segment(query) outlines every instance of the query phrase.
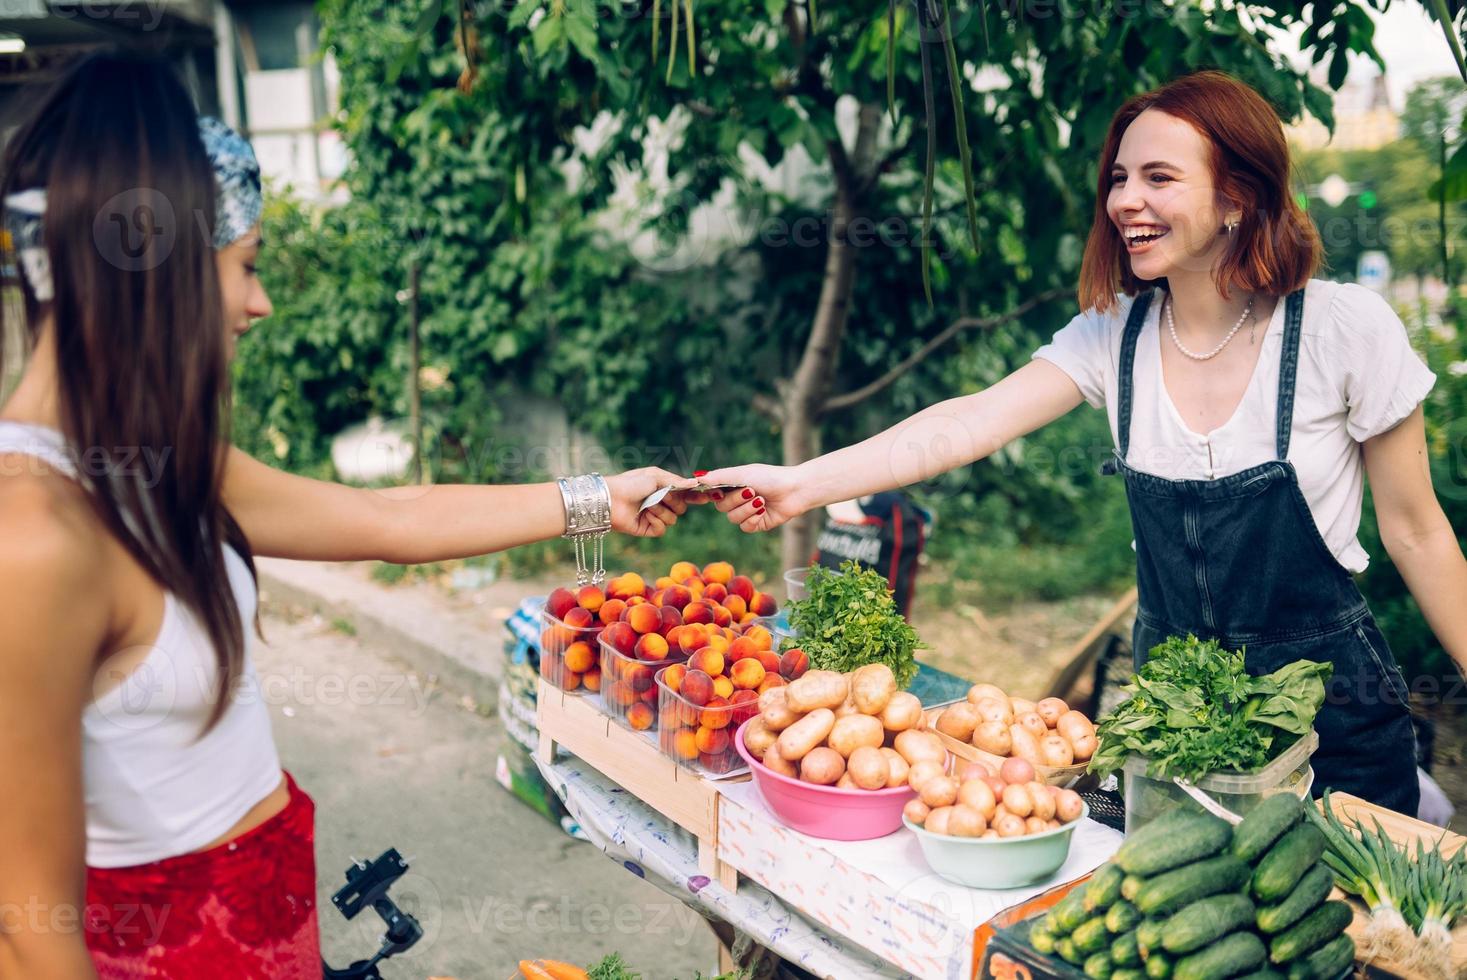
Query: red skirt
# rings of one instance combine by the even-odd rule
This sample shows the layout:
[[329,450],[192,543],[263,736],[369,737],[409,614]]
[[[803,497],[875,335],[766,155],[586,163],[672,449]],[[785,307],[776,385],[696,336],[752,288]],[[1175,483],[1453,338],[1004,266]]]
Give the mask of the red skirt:
[[273,980],[320,980],[322,973],[317,916],[314,847],[314,803],[286,773],[290,802],[280,813],[232,841],[210,849],[127,868],[87,869],[86,941],[101,980],[219,980],[223,978],[269,978]]

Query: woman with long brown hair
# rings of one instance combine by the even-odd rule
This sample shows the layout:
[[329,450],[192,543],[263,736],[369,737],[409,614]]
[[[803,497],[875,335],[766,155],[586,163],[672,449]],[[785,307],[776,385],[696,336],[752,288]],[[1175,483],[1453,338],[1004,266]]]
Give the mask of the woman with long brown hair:
[[8,140],[0,185],[5,220],[21,275],[30,355],[18,386],[0,411],[0,775],[0,976],[64,980],[92,977],[320,977],[311,800],[282,769],[260,699],[234,696],[255,679],[250,652],[257,600],[252,557],[422,562],[491,552],[563,534],[661,534],[688,505],[679,492],[643,513],[638,502],[676,475],[652,468],[541,485],[364,490],[284,475],[228,447],[228,361],[238,337],[271,308],[254,270],[261,244],[259,172],[247,143],[220,123],[201,119],[167,66],[127,55],[91,56],[66,73]]
[[1246,652],[1247,669],[1262,674],[1299,658],[1334,664],[1327,702],[1317,719],[1316,793],[1330,785],[1414,815],[1419,794],[1405,682],[1353,578],[1369,560],[1357,539],[1365,480],[1369,479],[1383,542],[1440,642],[1461,669],[1467,667],[1467,562],[1431,486],[1421,404],[1435,379],[1409,346],[1405,327],[1384,299],[1363,287],[1314,279],[1323,255],[1317,232],[1291,196],[1289,152],[1279,116],[1255,90],[1220,72],[1199,72],[1129,100],[1115,114],[1099,162],[1095,210],[1078,285],[1081,312],[1023,367],[984,391],[931,406],[871,439],[794,467],[746,466],[709,472],[709,483],[746,485],[717,504],[746,531],[767,530],[814,507],[918,482],[980,459],[1086,402],[1108,412],[1116,448],[1107,470],[1124,478],[1136,540],[1139,606],[1132,643],[1137,666],[1166,637],[1191,633]]

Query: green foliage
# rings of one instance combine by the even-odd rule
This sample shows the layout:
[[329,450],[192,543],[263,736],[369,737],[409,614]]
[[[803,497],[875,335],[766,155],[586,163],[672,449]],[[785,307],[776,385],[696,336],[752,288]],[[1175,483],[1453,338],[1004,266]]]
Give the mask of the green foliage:
[[812,566],[806,581],[807,598],[789,603],[789,621],[798,636],[794,643],[807,653],[812,667],[848,673],[870,663],[885,663],[893,672],[899,689],[905,689],[917,673],[914,651],[922,646],[914,630],[898,612],[886,579],[878,572],[855,561],[842,562],[839,574],[819,565]]

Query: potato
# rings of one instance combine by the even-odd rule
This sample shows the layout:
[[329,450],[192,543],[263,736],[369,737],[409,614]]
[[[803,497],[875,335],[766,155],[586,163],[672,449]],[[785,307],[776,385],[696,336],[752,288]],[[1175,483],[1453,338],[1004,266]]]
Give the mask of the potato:
[[837,719],[861,714],[853,699],[848,695],[846,699],[835,711]]
[[1029,761],[1017,757],[1005,761],[1001,767],[999,775],[1005,784],[1018,783],[1026,783],[1035,780],[1036,774],[1034,767]]
[[1020,715],[1016,715],[1015,724],[1025,729],[1037,740],[1042,738],[1049,734],[1050,730],[1039,715],[1035,712],[1030,711]]
[[1047,791],[1045,785],[1037,782],[1029,784],[1030,797],[1033,803],[1033,815],[1047,821],[1054,818],[1056,810],[1055,797]]
[[811,671],[783,686],[786,693],[786,702],[790,709],[800,712],[811,712],[820,708],[834,710],[843,704],[849,693],[849,686],[845,677],[830,671]]
[[916,696],[906,692],[897,692],[891,696],[880,715],[883,726],[887,731],[900,732],[921,727],[924,721],[920,700]]
[[881,747],[884,731],[879,720],[868,715],[858,713],[836,719],[827,739],[827,744],[848,759],[856,749],[865,746],[875,749]]
[[800,762],[800,780],[821,785],[834,785],[845,772],[845,761],[835,750],[824,746],[816,746],[803,756]]
[[986,783],[994,794],[996,798],[1000,797],[1007,783],[1000,776],[984,776],[981,780]]
[[932,833],[945,834],[949,833],[949,823],[952,807],[946,807],[931,808],[924,823],[924,828]]
[[1095,735],[1094,724],[1082,713],[1073,709],[1060,716],[1056,723],[1056,730],[1073,744],[1076,739],[1085,735]]
[[855,791],[860,790],[860,787],[854,782],[848,770],[840,778],[836,784],[836,788]]
[[981,718],[985,722],[997,721],[1007,726],[1013,724],[1013,717],[1006,699],[1001,701],[995,698],[986,698],[981,701],[976,706]]
[[1025,819],[1012,814],[1007,814],[997,820],[994,825],[1000,837],[1013,837],[1025,835]]
[[1058,829],[1062,826],[1057,819],[1051,819],[1046,822],[1046,829],[1051,830]]
[[854,749],[847,759],[847,774],[859,788],[866,790],[877,790],[886,788],[890,772],[887,760],[883,757],[879,748],[864,745]]
[[772,771],[782,775],[797,779],[799,778],[799,771],[796,765],[791,761],[786,759],[780,754],[777,741],[767,748],[762,758],[764,765]]
[[1035,712],[1036,706],[1034,702],[1026,699],[1011,697],[1009,699],[1010,710],[1016,721],[1024,714]]
[[1036,711],[1045,722],[1048,727],[1054,728],[1061,716],[1070,710],[1066,702],[1058,697],[1047,697],[1036,704]]
[[975,747],[998,756],[1005,757],[1009,756],[1012,751],[1012,739],[1009,732],[1008,726],[998,721],[982,722],[975,730],[972,737],[972,743]]
[[897,690],[896,680],[890,667],[883,663],[872,663],[861,667],[852,674],[850,680],[852,696],[859,710],[868,715],[879,715],[885,708]]
[[1083,802],[1078,794],[1072,790],[1065,789],[1061,791],[1056,801],[1056,816],[1063,823],[1068,823],[1079,818],[1083,810]]
[[1093,733],[1075,738],[1070,742],[1075,762],[1087,762],[1094,754],[1098,747],[1098,740]]
[[777,743],[781,755],[786,759],[792,761],[802,760],[807,753],[822,743],[829,735],[835,723],[834,713],[828,708],[817,708],[780,733]]
[[1033,812],[1033,802],[1027,786],[1023,784],[1011,784],[1006,786],[1002,796],[1003,805],[1008,812],[1020,817],[1028,818]]
[[786,686],[778,686],[765,691],[759,697],[760,716],[768,729],[776,733],[782,731],[800,719],[802,715],[789,707],[786,698]]
[[892,748],[882,747],[879,751],[887,763],[888,771],[887,788],[893,788],[906,785],[910,767],[904,758]]
[[931,809],[918,798],[913,798],[906,803],[903,810],[904,815],[912,824],[922,825],[926,820]]
[[1071,765],[1075,761],[1074,752],[1069,742],[1061,735],[1056,732],[1050,732],[1040,738],[1038,746],[1039,764],[1054,767],[1063,767]]
[[927,779],[918,791],[920,799],[931,807],[937,807],[950,806],[957,800],[958,788],[957,780],[953,777],[944,775]]
[[936,728],[938,732],[963,742],[969,742],[981,719],[975,706],[965,701],[953,704],[944,709],[936,721]]
[[982,778],[965,781],[961,783],[958,793],[958,801],[964,805],[972,808],[981,814],[987,820],[992,817],[996,809],[996,797],[990,786]]
[[961,837],[979,837],[987,828],[987,822],[985,817],[970,807],[960,804],[953,806],[948,823],[948,831],[951,835]]
[[1049,829],[1047,821],[1037,816],[1030,816],[1025,821],[1025,830],[1026,834],[1034,834],[1041,833]]
[[1033,763],[1038,762],[1038,742],[1034,735],[1026,729],[1016,724],[1011,724],[1008,729],[1012,743],[1012,756]]
[[924,759],[935,761],[946,767],[947,759],[947,751],[934,733],[920,731],[908,730],[899,733],[893,746],[911,766]]
[[960,768],[958,774],[961,780],[979,779],[985,776],[991,776],[995,774],[993,768],[983,762],[971,761],[963,764]]
[[765,725],[762,716],[755,716],[745,730],[744,735],[744,743],[750,754],[755,757],[762,757],[767,748],[776,741],[778,736]]
[[995,839],[999,837],[997,830],[990,826],[990,828],[984,832],[981,836],[986,839]]
[[969,690],[966,697],[969,703],[977,705],[986,698],[991,698],[1007,703],[1007,694],[996,686],[991,684],[981,683],[973,685]]
[[941,763],[928,759],[911,764],[907,776],[907,785],[914,790],[920,791],[923,784],[930,779],[945,776],[945,767]]

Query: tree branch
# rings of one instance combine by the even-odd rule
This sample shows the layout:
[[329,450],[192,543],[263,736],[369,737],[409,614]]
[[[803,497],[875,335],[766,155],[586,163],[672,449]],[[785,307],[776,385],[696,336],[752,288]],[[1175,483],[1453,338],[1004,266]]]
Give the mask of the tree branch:
[[822,415],[854,406],[872,397],[912,370],[958,334],[971,328],[990,329],[1023,316],[1038,305],[1069,295],[1070,289],[1056,288],[1034,296],[1008,312],[987,317],[959,317],[921,347],[880,377],[863,387],[831,397],[825,402],[820,411]]
[[783,410],[778,400],[763,392],[757,392],[752,397],[751,406],[756,412],[774,422],[783,423]]

